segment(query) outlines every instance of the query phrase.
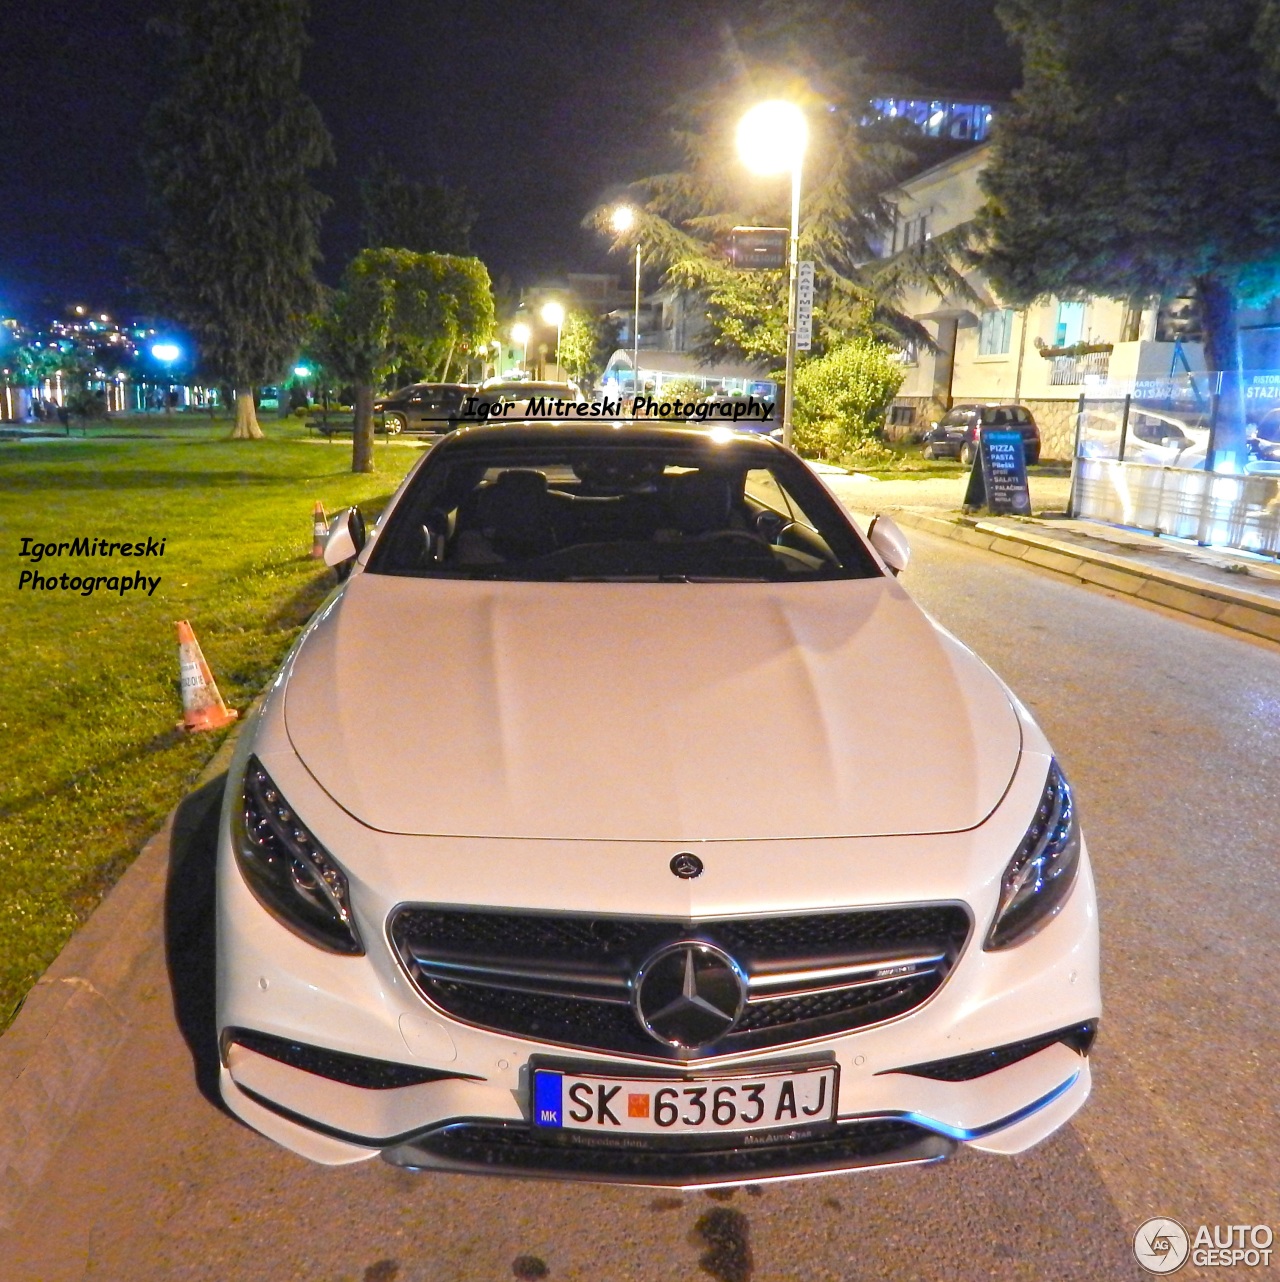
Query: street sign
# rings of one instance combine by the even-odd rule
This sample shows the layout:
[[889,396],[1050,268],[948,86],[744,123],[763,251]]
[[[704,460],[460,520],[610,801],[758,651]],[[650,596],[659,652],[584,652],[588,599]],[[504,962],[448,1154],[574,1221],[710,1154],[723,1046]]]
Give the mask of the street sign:
[[727,239],[726,256],[732,266],[739,269],[773,270],[787,266],[788,241],[788,229],[779,227],[751,227],[742,226],[733,228]]
[[814,297],[814,262],[801,260],[798,264],[797,289],[796,350],[809,351],[812,345],[812,313]]
[[1020,432],[979,429],[979,448],[969,479],[963,505],[967,511],[986,507],[995,515],[1031,515],[1031,507],[1026,469],[1024,440]]

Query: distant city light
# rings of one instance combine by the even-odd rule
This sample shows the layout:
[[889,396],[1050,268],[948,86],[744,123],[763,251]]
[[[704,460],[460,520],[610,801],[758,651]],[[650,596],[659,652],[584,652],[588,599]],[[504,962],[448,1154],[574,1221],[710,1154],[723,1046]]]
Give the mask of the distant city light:
[[171,343],[155,343],[151,349],[151,354],[156,360],[166,364],[176,361],[182,353],[178,345]]

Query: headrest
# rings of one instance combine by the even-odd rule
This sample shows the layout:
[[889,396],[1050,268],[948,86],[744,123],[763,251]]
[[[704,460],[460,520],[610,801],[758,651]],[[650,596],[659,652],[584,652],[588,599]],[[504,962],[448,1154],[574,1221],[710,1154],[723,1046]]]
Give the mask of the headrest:
[[694,535],[728,528],[732,501],[732,491],[728,477],[712,473],[695,472],[673,478],[669,495],[669,504],[673,522],[682,533]]
[[543,473],[529,469],[510,469],[503,472],[491,483],[479,491],[476,498],[478,523],[482,529],[517,530],[539,524],[545,519],[547,486],[547,479]]

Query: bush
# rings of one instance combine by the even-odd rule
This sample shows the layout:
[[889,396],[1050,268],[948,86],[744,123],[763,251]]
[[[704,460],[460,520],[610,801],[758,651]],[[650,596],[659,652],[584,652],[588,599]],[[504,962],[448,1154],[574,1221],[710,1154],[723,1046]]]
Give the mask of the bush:
[[887,345],[866,339],[853,339],[834,347],[820,357],[805,361],[796,371],[793,428],[795,447],[806,455],[837,461],[847,456],[867,452],[867,445],[876,439],[888,406],[902,384],[903,372],[897,352]]
[[697,380],[685,377],[681,377],[666,381],[660,391],[652,394],[656,402],[664,404],[699,402],[704,398],[705,394]]

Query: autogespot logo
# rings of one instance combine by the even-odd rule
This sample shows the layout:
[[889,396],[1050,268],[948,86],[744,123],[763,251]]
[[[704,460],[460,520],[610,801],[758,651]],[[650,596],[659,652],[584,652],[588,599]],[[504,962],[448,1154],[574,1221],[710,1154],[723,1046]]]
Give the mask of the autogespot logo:
[[1168,1217],[1155,1217],[1141,1225],[1134,1236],[1133,1250],[1138,1263],[1152,1274],[1169,1274],[1175,1272],[1190,1259],[1195,1267],[1262,1267],[1270,1265],[1274,1235],[1269,1225],[1199,1225],[1193,1238],[1179,1222]]
[[1177,1221],[1167,1217],[1156,1217],[1145,1222],[1136,1232],[1133,1243],[1133,1250],[1138,1263],[1149,1272],[1155,1274],[1167,1274],[1175,1272],[1185,1264],[1190,1251],[1190,1239],[1184,1227]]

